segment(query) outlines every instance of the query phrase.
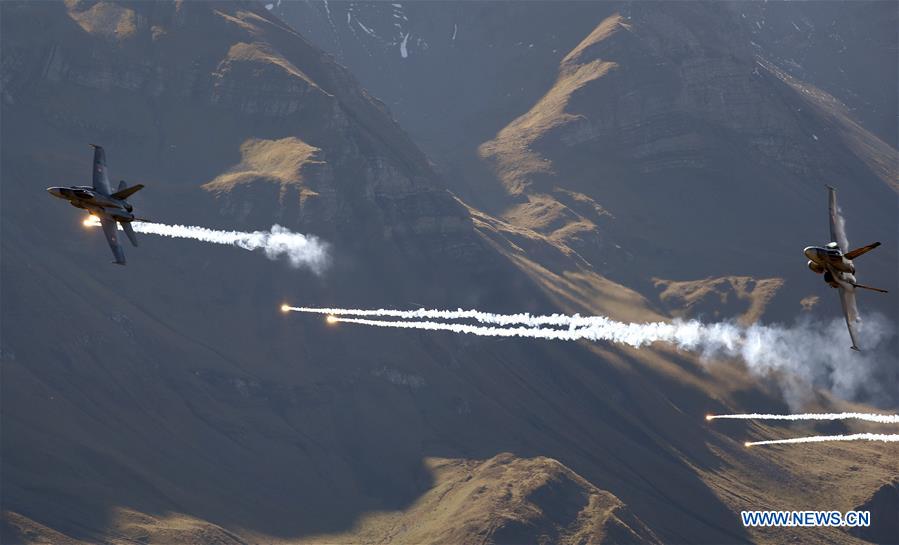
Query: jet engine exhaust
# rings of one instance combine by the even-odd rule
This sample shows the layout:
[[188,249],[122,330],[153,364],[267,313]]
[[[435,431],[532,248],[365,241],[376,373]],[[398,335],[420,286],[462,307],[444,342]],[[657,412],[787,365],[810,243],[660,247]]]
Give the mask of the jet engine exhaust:
[[[235,246],[248,250],[262,250],[269,259],[276,260],[283,256],[293,268],[305,267],[317,274],[322,274],[330,263],[329,246],[315,236],[293,233],[288,229],[279,225],[273,225],[270,231],[245,232],[216,230],[196,226],[170,225],[159,223],[134,221],[130,224],[135,232],[175,238],[191,239],[210,243]],[[90,227],[101,226],[98,218],[91,216],[84,221],[84,225]]]

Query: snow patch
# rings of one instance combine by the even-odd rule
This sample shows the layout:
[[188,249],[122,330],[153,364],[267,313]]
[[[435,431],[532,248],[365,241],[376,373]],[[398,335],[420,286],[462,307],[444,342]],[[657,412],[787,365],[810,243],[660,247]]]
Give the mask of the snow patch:
[[407,58],[408,56],[407,43],[411,33],[406,33],[403,38],[402,42],[400,44],[400,53],[402,58]]
[[377,37],[373,30],[372,30],[366,26],[360,21],[357,18],[356,22],[359,27],[370,36]]

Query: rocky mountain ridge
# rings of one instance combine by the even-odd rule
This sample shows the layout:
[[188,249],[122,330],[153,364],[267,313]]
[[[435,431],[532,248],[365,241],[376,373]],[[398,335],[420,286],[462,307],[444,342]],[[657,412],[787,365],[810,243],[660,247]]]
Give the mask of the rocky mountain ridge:
[[[349,73],[257,2],[68,3],[2,3],[2,185],[0,392],[3,542],[319,542],[327,535],[349,542],[567,541],[574,542],[774,542],[780,537],[743,529],[735,513],[748,505],[809,502],[842,488],[840,509],[862,504],[899,467],[882,445],[847,445],[827,451],[800,451],[800,460],[741,447],[745,438],[780,436],[797,430],[755,424],[708,427],[702,416],[711,410],[786,410],[776,384],[761,384],[733,362],[710,362],[663,347],[637,351],[611,345],[489,339],[340,327],[277,312],[281,302],[364,307],[474,307],[503,312],[595,312],[630,321],[666,319],[672,310],[604,275],[590,249],[591,224],[600,225],[626,213],[571,187],[519,200],[506,216],[475,206],[458,193],[409,136]],[[90,167],[89,141],[106,145],[111,176],[147,184],[133,203],[159,221],[244,230],[267,229],[273,222],[322,237],[333,246],[333,267],[321,277],[236,249],[144,236],[126,268],[107,268],[108,250],[96,232],[80,229],[81,216],[42,194],[47,185],[83,182]],[[840,529],[790,535],[798,541],[859,542]],[[815,392],[809,407],[849,407],[823,392]],[[529,205],[542,197],[546,210]]]

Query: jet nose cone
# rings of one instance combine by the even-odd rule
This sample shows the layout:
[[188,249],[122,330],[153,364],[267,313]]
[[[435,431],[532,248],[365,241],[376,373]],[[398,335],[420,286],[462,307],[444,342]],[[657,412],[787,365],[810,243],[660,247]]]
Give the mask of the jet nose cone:
[[63,196],[59,187],[49,187],[48,189],[47,187],[47,192],[52,195],[52,196],[61,198]]
[[817,256],[817,249],[814,247],[806,247],[803,251],[804,255],[809,259],[812,260],[816,260]]

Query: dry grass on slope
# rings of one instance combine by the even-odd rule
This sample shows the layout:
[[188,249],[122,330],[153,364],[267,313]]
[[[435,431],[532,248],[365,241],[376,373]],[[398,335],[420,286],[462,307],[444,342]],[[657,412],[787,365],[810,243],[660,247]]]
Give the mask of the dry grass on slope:
[[577,63],[584,53],[593,46],[605,40],[621,29],[630,29],[630,27],[621,15],[616,13],[606,18],[584,39],[571,51],[570,51],[562,61],[562,66],[569,66]]
[[216,525],[187,516],[173,513],[164,515],[152,516],[131,509],[117,508],[111,513],[110,526],[102,537],[88,530],[88,536],[77,539],[43,525],[21,514],[8,511],[4,512],[0,522],[3,526],[0,536],[5,544],[40,545],[85,545],[89,543],[103,542],[113,545],[125,545],[137,543],[149,543],[191,545],[246,545],[245,541],[232,533]]
[[291,76],[304,80],[308,85],[318,88],[317,84],[310,79],[306,74],[282,56],[274,51],[267,44],[238,42],[230,48],[226,57],[223,62],[228,63],[242,62],[259,63],[276,66]]
[[704,313],[716,319],[723,317],[738,316],[739,323],[746,325],[753,323],[760,319],[768,304],[785,282],[781,278],[756,279],[746,276],[727,276],[690,281],[677,281],[654,278],[655,287],[662,289],[659,298],[673,316],[680,317],[696,317],[698,313]]
[[229,192],[239,185],[261,180],[281,184],[282,190],[287,186],[304,186],[304,169],[311,165],[324,163],[314,158],[320,149],[310,145],[295,137],[290,137],[277,140],[267,140],[252,138],[245,141],[240,148],[242,158],[240,163],[202,186],[205,190],[216,192]]
[[366,515],[351,532],[305,539],[303,543],[350,543],[445,544],[468,543],[555,543],[559,544],[606,543],[660,543],[659,539],[614,495],[598,488],[556,460],[543,457],[523,459],[506,452],[485,460],[428,458],[425,462],[435,478],[435,485],[405,511]]
[[[590,293],[587,305],[593,310],[638,320],[655,317],[654,313],[624,310],[625,305],[606,304],[610,301],[619,301],[621,293],[630,291],[601,277],[593,271],[594,266],[574,249],[586,246],[593,247],[601,239],[596,223],[612,217],[605,209],[587,196],[557,187],[552,194],[538,194],[531,191],[534,180],[555,175],[553,163],[534,148],[537,140],[557,128],[578,121],[578,116],[566,111],[572,96],[580,89],[617,68],[617,63],[598,59],[582,63],[583,53],[627,27],[621,16],[616,14],[606,19],[563,59],[555,85],[528,111],[517,118],[499,132],[495,138],[479,146],[479,155],[492,163],[497,175],[510,194],[526,196],[524,200],[504,212],[502,225],[493,221],[484,222],[484,233],[497,229],[508,235],[520,232],[530,232],[565,255],[574,258],[578,265],[559,267],[549,263],[538,254],[517,255],[512,260],[567,309],[583,312],[584,290]],[[637,302],[637,298],[628,298],[637,308],[646,309],[645,301]]]
[[65,0],[69,16],[85,31],[91,34],[103,36],[108,38],[123,39],[134,35],[137,29],[136,24],[136,15],[134,10],[109,2],[97,2],[88,9],[82,9],[81,3],[77,0]]
[[472,207],[468,207],[476,229],[483,239],[532,281],[534,285],[555,303],[563,312],[604,315],[622,321],[645,322],[663,320],[663,316],[654,311],[648,301],[637,292],[600,275],[575,251],[565,244],[526,227],[506,222],[488,215]]
[[[867,442],[775,446],[746,448],[737,443],[730,447],[717,448],[710,440],[709,445],[721,463],[717,468],[699,470],[711,489],[737,516],[740,510],[834,510],[845,511],[859,508],[877,490],[899,473],[899,445]],[[753,423],[737,426],[714,426],[715,433],[734,434],[741,440],[783,438],[817,434],[870,432],[889,433],[888,426],[845,423],[836,430],[825,431],[822,427],[803,423],[777,426]],[[840,527],[823,528],[748,528],[752,542],[767,544],[800,543],[866,544]],[[872,520],[872,529],[876,530],[884,526],[884,521]]]
[[520,194],[526,189],[529,179],[536,175],[544,175],[553,173],[551,162],[532,149],[534,142],[542,135],[554,128],[576,120],[577,116],[565,112],[572,94],[587,84],[600,78],[617,67],[616,63],[599,59],[582,64],[578,63],[583,53],[593,45],[606,39],[625,26],[620,15],[616,14],[603,21],[596,29],[565,57],[562,62],[558,78],[553,86],[532,108],[500,131],[496,138],[479,146],[480,157],[494,160],[497,173],[511,194]]
[[77,540],[41,524],[19,513],[11,511],[3,511],[0,521],[0,539],[4,543],[35,544],[76,545],[85,545],[84,541]]

